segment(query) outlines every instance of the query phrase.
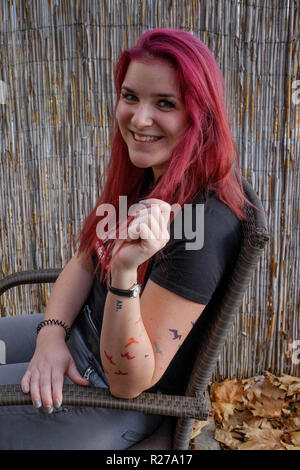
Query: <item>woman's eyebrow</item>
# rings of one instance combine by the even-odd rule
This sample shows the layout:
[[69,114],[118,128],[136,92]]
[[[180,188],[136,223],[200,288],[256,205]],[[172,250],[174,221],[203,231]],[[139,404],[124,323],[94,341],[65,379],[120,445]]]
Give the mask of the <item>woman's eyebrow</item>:
[[[176,99],[178,99],[176,95],[168,93],[160,93],[158,94],[153,95],[151,96],[164,97],[172,97]],[[122,89],[123,88],[127,91],[131,93],[135,93],[135,92],[126,86],[122,85]]]

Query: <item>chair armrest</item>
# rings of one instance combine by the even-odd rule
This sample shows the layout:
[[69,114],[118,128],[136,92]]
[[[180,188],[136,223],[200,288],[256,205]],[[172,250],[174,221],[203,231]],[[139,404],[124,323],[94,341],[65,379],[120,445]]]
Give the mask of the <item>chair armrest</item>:
[[32,270],[14,273],[0,280],[0,296],[9,289],[16,286],[24,284],[45,283],[54,283],[62,270],[63,269],[41,269],[39,270]]
[[[208,417],[207,397],[203,394],[196,397],[192,397],[144,392],[136,398],[129,399],[125,399],[113,397],[108,389],[81,386],[73,384],[64,384],[63,389],[63,405],[89,406],[136,411],[152,414],[160,415],[173,416],[183,418],[192,418],[202,420],[206,420]],[[0,405],[28,405],[32,404],[30,395],[23,393],[19,385],[11,384],[7,385],[0,385]]]
[[[136,411],[153,414],[195,419],[204,420],[208,418],[209,409],[207,399],[205,393],[194,396],[183,396],[144,392],[137,397],[132,399],[124,399],[113,397],[110,392],[106,389],[90,387],[85,387],[73,384],[64,384],[63,389],[63,397],[64,405],[69,405],[88,406],[119,409]],[[0,281],[0,296],[10,288],[23,284],[44,283],[55,282],[62,269],[44,269],[27,271],[11,274]],[[19,405],[32,404],[30,396],[23,393],[19,384],[10,384],[6,385],[0,385],[0,405]]]

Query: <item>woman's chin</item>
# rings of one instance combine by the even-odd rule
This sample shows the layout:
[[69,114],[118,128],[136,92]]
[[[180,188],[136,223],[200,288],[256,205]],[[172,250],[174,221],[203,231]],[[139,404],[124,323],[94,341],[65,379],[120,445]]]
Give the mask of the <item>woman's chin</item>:
[[132,164],[136,167],[139,168],[143,169],[148,168],[150,167],[149,163],[138,160],[130,159]]

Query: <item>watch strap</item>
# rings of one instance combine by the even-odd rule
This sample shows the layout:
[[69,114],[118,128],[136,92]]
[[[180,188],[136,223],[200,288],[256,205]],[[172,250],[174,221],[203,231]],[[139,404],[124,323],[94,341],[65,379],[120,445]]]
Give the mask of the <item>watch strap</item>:
[[118,288],[116,288],[110,285],[108,286],[108,290],[115,294],[119,296],[127,297],[129,298],[136,297],[138,296],[140,292],[141,286],[139,283],[136,283],[127,290]]

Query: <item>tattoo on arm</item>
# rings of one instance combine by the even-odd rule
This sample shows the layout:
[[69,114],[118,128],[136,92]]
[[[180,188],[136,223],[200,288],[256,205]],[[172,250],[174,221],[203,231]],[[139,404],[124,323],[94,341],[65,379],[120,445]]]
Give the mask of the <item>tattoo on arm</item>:
[[173,340],[177,339],[181,339],[182,335],[180,335],[178,334],[178,330],[176,329],[169,329],[169,331],[173,333],[174,337],[172,338]]
[[159,354],[162,354],[162,352],[159,347],[157,343],[158,342],[154,342],[154,343],[156,350],[155,352]]
[[129,346],[134,343],[137,343],[138,345],[138,341],[137,341],[133,338],[129,338],[129,344],[128,342],[125,346],[125,348]]
[[133,359],[136,357],[134,356],[130,356],[128,352],[127,352],[124,354],[121,353],[121,357],[126,357],[128,360]]
[[113,355],[109,356],[106,351],[104,351],[106,357],[112,365],[116,365],[112,360],[112,356]]
[[116,309],[117,311],[122,309],[123,307],[123,301],[117,299],[116,302]]

